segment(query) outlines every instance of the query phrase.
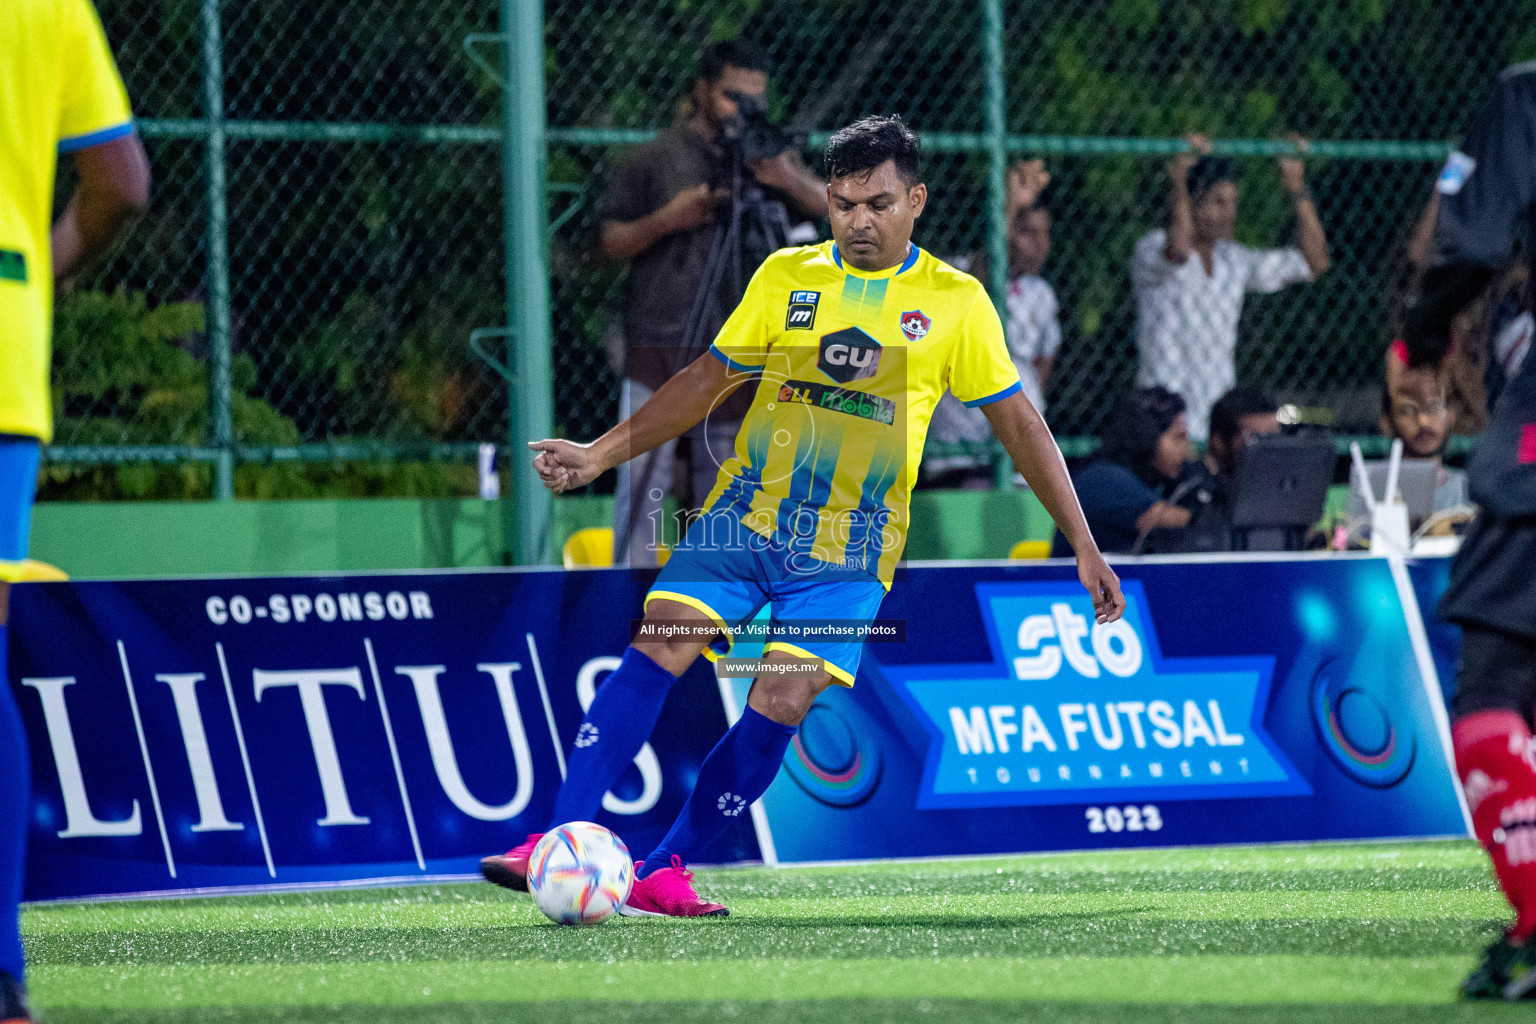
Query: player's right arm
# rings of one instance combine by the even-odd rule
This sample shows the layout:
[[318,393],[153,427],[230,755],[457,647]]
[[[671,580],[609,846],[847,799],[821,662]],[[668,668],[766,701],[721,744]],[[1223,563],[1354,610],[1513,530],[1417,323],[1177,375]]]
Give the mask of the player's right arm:
[[63,4],[61,50],[66,56],[60,82],[62,89],[58,135],[59,152],[74,155],[80,178],[79,186],[50,235],[54,276],[63,279],[108,249],[125,227],[148,207],[150,172],[143,147],[134,131],[127,95],[96,12],[86,0]]
[[1516,221],[1536,202],[1536,158],[1529,141],[1536,137],[1536,74],[1527,73],[1504,78],[1479,117],[1462,150],[1451,155],[1437,185],[1441,200],[1435,228],[1432,263],[1422,276],[1417,297],[1404,314],[1404,336],[1412,366],[1439,362],[1449,350],[1451,324],[1457,314],[1484,289],[1511,248]]
[[1104,560],[1092,536],[1057,444],[1042,417],[1022,392],[1019,375],[1009,355],[996,309],[979,286],[950,364],[948,386],[955,397],[970,408],[981,407],[998,440],[1076,552],[1080,581],[1090,594],[1099,623],[1118,620],[1126,607],[1117,576]]
[[529,442],[529,449],[535,453],[534,466],[544,484],[557,493],[585,485],[606,471],[678,437],[697,424],[738,387],[754,378],[765,362],[770,341],[763,299],[763,280],[768,263],[755,273],[742,299],[709,349],[659,388],[647,402],[629,418],[587,445],[559,439]]
[[107,250],[131,222],[148,210],[150,169],[143,145],[135,134],[78,150],[74,155],[80,181],[66,209],[52,229],[53,270],[56,279],[65,279]]

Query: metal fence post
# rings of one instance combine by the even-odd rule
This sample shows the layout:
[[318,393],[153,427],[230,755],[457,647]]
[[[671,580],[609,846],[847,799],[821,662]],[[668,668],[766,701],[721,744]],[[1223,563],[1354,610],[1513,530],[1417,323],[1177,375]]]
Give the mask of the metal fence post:
[[[1006,206],[1007,143],[1005,109],[1002,0],[984,0],[981,31],[984,72],[985,137],[988,161],[987,244],[989,271],[988,289],[1002,321],[1007,324],[1009,254]],[[1006,456],[999,456],[994,468],[998,487],[1008,489],[1013,486],[1013,468]]]
[[986,150],[988,158],[988,202],[987,243],[990,271],[988,287],[1000,316],[1006,317],[1006,302],[1008,283],[1008,227],[1005,208],[1007,147],[1005,107],[1002,0],[984,0],[982,26]]
[[205,316],[210,372],[208,395],[212,446],[219,450],[214,469],[214,498],[222,501],[233,500],[234,450],[233,446],[228,221],[226,179],[225,116],[223,90],[221,0],[201,0],[203,76],[202,89],[207,126],[205,142],[207,289]]
[[516,562],[524,565],[547,564],[551,558],[552,494],[540,483],[526,454],[526,441],[553,435],[553,416],[548,265],[545,233],[547,157],[542,0],[500,0],[500,28],[506,41],[503,50],[506,85],[502,92],[504,246],[509,334],[507,359],[519,382],[509,391],[509,477],[512,508],[517,515]]

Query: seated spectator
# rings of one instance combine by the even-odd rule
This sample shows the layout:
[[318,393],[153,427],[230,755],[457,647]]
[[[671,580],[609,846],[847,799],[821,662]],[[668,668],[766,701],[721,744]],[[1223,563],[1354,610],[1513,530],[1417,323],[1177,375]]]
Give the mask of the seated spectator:
[[[1408,367],[1406,345],[1397,340],[1389,349],[1386,357],[1380,428],[1387,437],[1403,440],[1404,460],[1433,460],[1437,468],[1433,511],[1438,512],[1469,503],[1466,471],[1443,465],[1442,457],[1450,432],[1451,415],[1447,399],[1449,386],[1446,371],[1429,366],[1414,368]],[[1364,496],[1358,491],[1358,481],[1352,477],[1348,517],[1353,521],[1367,516]]]
[[[1331,266],[1325,235],[1298,156],[1279,158],[1282,184],[1293,200],[1297,226],[1297,246],[1263,250],[1250,248],[1234,240],[1239,196],[1231,161],[1209,157],[1210,142],[1202,135],[1188,137],[1190,149],[1169,162],[1170,194],[1166,228],[1151,231],[1135,245],[1131,278],[1137,295],[1138,385],[1174,389],[1188,400],[1192,437],[1204,441],[1211,407],[1218,396],[1233,387],[1238,322],[1246,292],[1274,293],[1291,284],[1313,281]],[[1306,142],[1293,136],[1299,148]]]
[[[1044,390],[1061,338],[1058,304],[1054,289],[1039,274],[1050,252],[1052,216],[1045,194],[1050,178],[1040,160],[1017,163],[1010,172],[1007,199],[1009,234],[1009,282],[1005,335],[1026,396],[1044,415]],[[994,437],[989,423],[981,408],[967,408],[947,393],[935,410],[928,436],[932,441],[976,446],[976,454],[942,455],[922,462],[926,486],[974,489],[992,486],[991,458],[981,451]],[[952,265],[987,283],[991,274],[985,250],[951,260]]]
[[1169,493],[1167,501],[1190,511],[1192,519],[1186,528],[1176,531],[1164,530],[1147,538],[1142,551],[1151,553],[1232,551],[1231,514],[1236,495],[1236,476],[1241,455],[1252,437],[1279,432],[1278,405],[1269,396],[1252,387],[1238,387],[1227,392],[1214,405],[1210,415],[1207,453],[1202,463],[1188,464],[1177,486]]
[[[1192,457],[1185,404],[1181,397],[1161,387],[1138,388],[1117,403],[1106,424],[1099,457],[1074,476],[1074,482],[1088,525],[1103,552],[1139,554],[1143,540],[1154,530],[1179,530],[1189,525],[1192,512],[1165,499],[1178,485]],[[1052,557],[1071,557],[1072,551],[1062,533],[1056,532]]]

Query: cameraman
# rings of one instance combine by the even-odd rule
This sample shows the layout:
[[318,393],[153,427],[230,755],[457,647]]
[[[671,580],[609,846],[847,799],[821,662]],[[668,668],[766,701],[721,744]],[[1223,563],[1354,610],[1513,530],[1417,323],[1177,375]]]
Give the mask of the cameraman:
[[[722,142],[727,132],[740,132],[743,103],[761,111],[767,97],[767,58],[756,45],[741,39],[710,44],[704,49],[691,94],[691,115],[630,152],[615,171],[600,202],[601,231],[597,253],[607,260],[630,261],[623,313],[626,355],[620,417],[625,419],[698,353],[683,350],[685,329],[705,272],[717,217],[729,216],[731,166]],[[616,565],[657,565],[662,500],[672,484],[676,442],[671,442],[619,468],[615,505],[614,554]],[[746,167],[770,199],[785,204],[794,219],[820,220],[827,215],[826,185],[809,172],[794,150],[786,149],[775,156],[752,160]],[[732,453],[735,434],[752,396],[752,388],[739,388],[692,435],[692,499],[700,503],[713,485],[718,468]],[[712,339],[739,298],[723,285],[704,319],[704,345]],[[748,276],[768,253],[744,253],[742,272]]]

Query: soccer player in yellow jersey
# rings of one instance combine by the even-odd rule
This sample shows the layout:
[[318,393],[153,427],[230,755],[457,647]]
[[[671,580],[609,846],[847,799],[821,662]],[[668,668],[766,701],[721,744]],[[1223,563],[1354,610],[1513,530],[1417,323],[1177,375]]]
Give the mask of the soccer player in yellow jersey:
[[[779,251],[762,264],[711,349],[658,391],[634,416],[588,445],[558,440],[534,441],[535,467],[548,487],[563,492],[691,428],[737,385],[756,379],[755,399],[701,518],[693,524],[645,599],[646,624],[687,624],[686,636],[654,637],[644,628],[598,693],[579,730],[551,824],[594,818],[605,793],[650,735],[670,687],[713,638],[728,648],[731,630],[770,604],[773,622],[873,619],[901,555],[909,519],[909,499],[933,408],[947,389],[967,405],[982,407],[1002,444],[1071,543],[1100,622],[1114,621],[1125,609],[1118,580],[1096,548],[1052,435],[1021,389],[997,313],[980,283],[910,244],[912,228],[928,197],[919,175],[919,139],[896,117],[871,117],[833,134],[826,149],[829,213],[835,243]],[[806,675],[757,677],[740,719],[706,758],[691,797],[662,843],[639,868],[626,915],[724,916],[726,907],[699,899],[684,863],[705,848],[769,787],[798,725],[827,685],[853,686],[862,646],[856,640],[801,644],[771,639],[764,654],[770,662],[806,661]],[[526,887],[527,858],[537,837],[481,865],[488,879],[513,888]]]
[[[18,580],[27,555],[31,508],[39,463],[39,445],[52,437],[49,380],[53,286],[109,247],[127,223],[148,204],[148,162],[135,132],[127,96],[94,8],[87,0],[0,0],[0,666],[6,665],[6,618],[9,582]],[[19,714],[8,682],[0,678],[0,1022],[28,1020],[17,918],[30,798],[28,755]],[[58,153],[72,153],[80,176],[78,188],[57,223],[51,223]]]

